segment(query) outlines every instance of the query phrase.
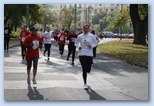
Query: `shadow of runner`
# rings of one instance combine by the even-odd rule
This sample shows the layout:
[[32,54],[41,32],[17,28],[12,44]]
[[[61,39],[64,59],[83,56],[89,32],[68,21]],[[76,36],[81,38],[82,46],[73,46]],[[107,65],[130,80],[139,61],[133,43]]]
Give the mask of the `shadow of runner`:
[[27,96],[28,96],[30,100],[44,100],[43,94],[42,96],[37,89],[37,87],[33,87],[33,90],[32,88],[29,84],[28,87],[28,92]]
[[89,88],[85,91],[89,94],[90,98],[90,100],[106,100],[106,99],[97,93],[93,90],[92,90],[90,86],[87,87]]

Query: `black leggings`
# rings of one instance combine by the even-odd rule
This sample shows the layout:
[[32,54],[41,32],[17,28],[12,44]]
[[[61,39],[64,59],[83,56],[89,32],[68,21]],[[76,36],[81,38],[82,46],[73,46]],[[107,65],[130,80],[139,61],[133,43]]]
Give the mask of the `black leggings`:
[[82,68],[83,73],[83,77],[84,83],[87,83],[87,72],[88,74],[91,70],[91,66],[92,60],[93,57],[89,56],[79,56],[79,58]]
[[63,55],[64,49],[65,44],[59,44],[59,50],[61,55]]
[[44,55],[46,52],[47,50],[48,52],[48,58],[50,56],[50,52],[51,44],[44,44],[45,46]]
[[4,37],[4,50],[8,49],[7,50],[9,49],[9,45],[10,37]]
[[27,69],[30,70],[32,65],[32,60],[33,62],[33,68],[36,69],[37,69],[38,62],[38,58],[40,57],[35,56],[35,57],[31,59],[27,59]]
[[21,54],[23,58],[24,58],[24,57],[26,53],[26,47],[24,46],[22,42],[20,42],[21,48]]
[[68,47],[68,54],[67,58],[69,58],[72,53],[72,62],[74,62],[76,49],[76,46],[69,44]]

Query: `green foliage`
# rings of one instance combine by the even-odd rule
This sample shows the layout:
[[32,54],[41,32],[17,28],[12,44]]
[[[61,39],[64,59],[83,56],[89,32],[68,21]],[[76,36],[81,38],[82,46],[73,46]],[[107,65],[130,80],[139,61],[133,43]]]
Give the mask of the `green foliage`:
[[19,38],[20,32],[21,31],[12,31],[11,35],[9,36],[12,38]]
[[139,15],[141,20],[145,20],[144,19],[148,14],[148,4],[140,4],[138,5]]
[[96,31],[101,31],[100,26],[101,25],[96,24],[98,25],[93,25],[93,29]]
[[99,13],[97,13],[97,14],[93,16],[92,20],[92,24],[99,24],[101,19],[102,19],[107,15],[103,12]]
[[98,46],[98,48],[99,52],[110,56],[116,58],[120,59],[125,60],[129,63],[132,64],[137,65],[139,66],[148,68],[148,48],[147,46],[132,44],[133,40],[132,39],[130,40],[119,40],[106,43],[103,44]]
[[10,20],[10,23],[14,25],[19,26],[19,25],[21,26],[24,20],[25,21],[26,19],[26,5],[29,5],[29,18],[30,24],[41,23],[42,21],[43,12],[41,6],[42,5],[34,4],[4,4],[4,21],[5,23],[9,21],[7,20]]
[[64,28],[69,29],[71,26],[71,24],[74,18],[75,14],[74,15],[75,11],[75,8],[71,7],[72,8],[63,8],[60,12],[59,17],[58,15],[58,20],[56,20],[60,22],[58,23],[63,26],[61,27]]

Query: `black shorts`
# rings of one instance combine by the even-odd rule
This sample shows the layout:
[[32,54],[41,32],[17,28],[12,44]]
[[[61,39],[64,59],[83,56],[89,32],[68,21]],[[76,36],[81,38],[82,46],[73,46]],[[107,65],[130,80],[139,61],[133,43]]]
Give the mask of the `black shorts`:
[[37,69],[38,61],[39,57],[37,56],[35,56],[35,57],[31,59],[27,59],[27,69],[29,69],[30,71],[32,64],[32,60],[33,62],[33,68],[36,69]]

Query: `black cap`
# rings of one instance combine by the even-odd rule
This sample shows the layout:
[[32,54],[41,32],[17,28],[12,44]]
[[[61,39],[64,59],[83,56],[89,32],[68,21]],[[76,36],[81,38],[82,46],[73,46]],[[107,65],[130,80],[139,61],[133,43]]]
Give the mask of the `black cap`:
[[33,27],[32,26],[30,30],[33,31],[34,30],[35,31],[39,30],[35,28],[37,27],[34,26]]

